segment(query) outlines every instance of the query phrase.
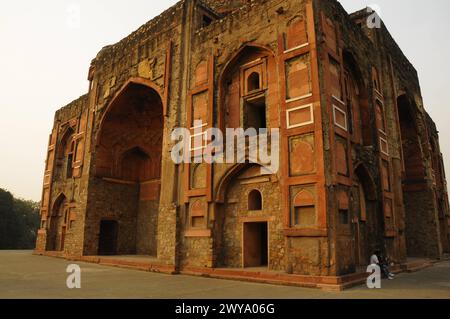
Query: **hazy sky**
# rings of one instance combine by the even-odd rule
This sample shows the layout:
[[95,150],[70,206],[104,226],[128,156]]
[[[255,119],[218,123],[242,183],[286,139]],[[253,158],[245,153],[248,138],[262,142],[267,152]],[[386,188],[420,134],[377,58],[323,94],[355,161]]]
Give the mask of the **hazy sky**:
[[[31,1],[16,0],[2,3],[0,13],[0,152],[0,188],[6,188],[19,197],[40,200],[46,149],[55,111],[85,93],[88,87],[87,74],[90,62],[103,46],[115,43],[176,2],[176,0],[130,0],[126,1],[110,0],[49,0]],[[441,146],[446,158],[447,170],[450,173],[450,103],[447,94],[450,87],[448,76],[450,72],[450,20],[447,15],[450,10],[450,0],[398,0],[394,1],[380,0],[376,1],[340,0],[349,13],[375,3],[380,8],[382,17],[395,39],[419,72],[425,106],[435,120],[441,133]]]

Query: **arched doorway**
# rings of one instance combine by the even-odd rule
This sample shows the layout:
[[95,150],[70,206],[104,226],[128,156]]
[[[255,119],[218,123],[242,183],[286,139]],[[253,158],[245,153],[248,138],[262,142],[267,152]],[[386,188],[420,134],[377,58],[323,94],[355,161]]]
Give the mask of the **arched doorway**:
[[283,218],[280,208],[280,197],[279,184],[273,179],[273,175],[264,173],[259,165],[255,164],[236,165],[227,176],[217,192],[225,192],[220,197],[225,201],[220,205],[216,222],[218,226],[215,232],[216,242],[219,243],[216,247],[218,258],[217,267],[240,268],[268,268],[272,270],[284,270],[284,255],[282,251],[273,247],[284,247],[284,237],[280,235],[283,228]]
[[55,174],[58,176],[60,180],[70,179],[73,175],[73,164],[75,149],[75,140],[74,142],[75,130],[71,127],[67,127],[64,132],[61,138],[57,152],[57,161],[56,170]]
[[384,243],[384,228],[383,215],[377,205],[377,198],[376,187],[372,177],[368,170],[363,164],[358,164],[355,170],[354,179],[353,199],[355,199],[354,214],[359,222],[354,224],[355,248],[355,261],[358,266],[367,266],[371,254],[377,249],[383,249]]
[[64,251],[64,246],[66,227],[66,223],[68,211],[66,198],[64,194],[60,194],[55,201],[52,207],[50,220],[49,225],[47,243],[47,251]]
[[345,68],[344,85],[344,100],[347,108],[349,132],[353,135],[353,138],[356,142],[366,146],[372,145],[372,135],[368,102],[368,95],[361,71],[352,53],[348,51],[344,51],[343,55]]
[[[95,173],[94,188],[98,191],[97,196],[93,200],[93,210],[96,218],[95,222],[98,226],[98,253],[111,254],[128,255],[133,254],[157,256],[157,232],[161,179],[161,166],[164,122],[163,113],[163,104],[159,93],[154,89],[146,85],[132,82],[125,86],[110,104],[102,120],[100,130],[97,137],[95,160]],[[106,237],[115,242],[107,244]]]
[[268,49],[258,46],[247,45],[242,48],[230,61],[224,69],[220,78],[220,87],[221,91],[220,96],[221,105],[220,110],[219,119],[221,127],[235,128],[256,129],[256,131],[270,127],[271,118],[269,116],[270,101],[274,100],[278,89],[274,78],[276,67],[276,62],[272,53]]

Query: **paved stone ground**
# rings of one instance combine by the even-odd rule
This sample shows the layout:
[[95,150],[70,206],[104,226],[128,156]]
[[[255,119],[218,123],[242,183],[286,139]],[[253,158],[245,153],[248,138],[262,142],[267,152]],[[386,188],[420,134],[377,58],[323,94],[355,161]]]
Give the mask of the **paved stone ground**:
[[432,267],[413,274],[398,274],[395,281],[383,281],[381,290],[369,290],[364,286],[358,287],[339,293],[326,292],[316,289],[280,286],[177,275],[173,276],[109,267],[86,263],[78,263],[82,269],[82,289],[69,290],[66,286],[66,267],[71,263],[66,260],[32,255],[31,251],[0,251],[0,298],[6,299],[23,298],[134,298],[174,298],[178,299],[207,298],[263,298],[293,298],[297,299],[306,298],[322,299],[327,298],[335,299],[340,298],[387,298],[391,299],[402,298],[429,298],[450,299],[450,262],[444,262],[437,264]]

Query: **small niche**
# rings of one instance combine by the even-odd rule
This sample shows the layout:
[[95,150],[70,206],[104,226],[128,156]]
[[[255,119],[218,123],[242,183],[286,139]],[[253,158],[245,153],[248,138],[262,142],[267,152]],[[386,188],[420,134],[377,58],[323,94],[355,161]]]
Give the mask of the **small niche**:
[[262,196],[259,190],[253,190],[249,193],[248,200],[248,210],[253,211],[258,211],[262,210],[263,205],[262,204]]

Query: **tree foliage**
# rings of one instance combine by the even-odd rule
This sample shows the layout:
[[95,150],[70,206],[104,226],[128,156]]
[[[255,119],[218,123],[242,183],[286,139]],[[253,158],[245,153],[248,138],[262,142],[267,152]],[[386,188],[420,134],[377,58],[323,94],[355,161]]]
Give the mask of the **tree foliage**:
[[37,202],[16,198],[9,192],[3,189],[0,189],[0,249],[33,249],[35,245],[35,242],[40,222],[39,209],[40,204]]

